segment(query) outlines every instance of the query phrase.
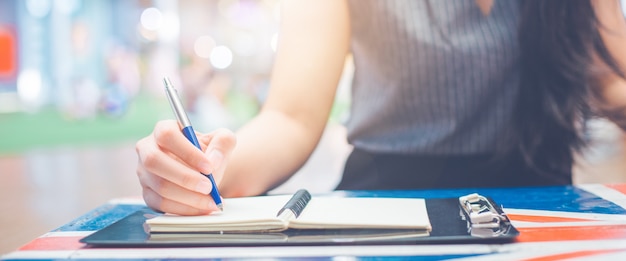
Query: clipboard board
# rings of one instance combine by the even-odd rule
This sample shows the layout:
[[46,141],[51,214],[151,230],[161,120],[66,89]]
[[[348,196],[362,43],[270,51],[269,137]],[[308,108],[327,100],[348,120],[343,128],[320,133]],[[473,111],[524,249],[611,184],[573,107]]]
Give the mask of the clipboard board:
[[471,194],[457,198],[445,198],[425,199],[427,211],[431,222],[432,230],[424,235],[424,231],[389,229],[291,229],[278,233],[256,233],[252,234],[232,233],[177,233],[155,234],[150,233],[145,221],[159,214],[147,208],[138,211],[82,239],[79,241],[93,247],[156,247],[211,246],[276,246],[299,245],[367,245],[444,244],[458,243],[464,244],[508,243],[514,241],[519,234],[517,230],[503,211],[492,199],[478,194]]

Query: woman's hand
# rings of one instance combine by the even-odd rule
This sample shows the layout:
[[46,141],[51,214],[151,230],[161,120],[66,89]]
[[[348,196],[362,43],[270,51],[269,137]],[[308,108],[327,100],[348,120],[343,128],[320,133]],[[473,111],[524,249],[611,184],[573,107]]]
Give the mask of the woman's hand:
[[209,194],[213,188],[208,178],[200,173],[212,173],[218,185],[223,176],[230,155],[236,145],[236,137],[234,133],[226,129],[219,129],[208,134],[196,133],[203,151],[197,149],[182,133],[177,122],[173,120],[165,120],[157,123],[152,133],[136,143],[136,150],[139,157],[139,163],[137,169],[137,174],[143,190],[143,197],[148,206],[156,210],[181,215],[197,215],[208,214],[219,209]]

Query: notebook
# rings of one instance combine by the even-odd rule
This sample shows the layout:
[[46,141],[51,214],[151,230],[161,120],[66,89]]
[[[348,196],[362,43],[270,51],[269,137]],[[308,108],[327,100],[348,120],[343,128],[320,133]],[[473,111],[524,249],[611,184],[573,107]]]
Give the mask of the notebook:
[[[261,231],[209,232],[149,232],[147,221],[163,215],[147,207],[141,207],[133,213],[81,239],[80,242],[93,246],[112,247],[163,247],[216,246],[267,246],[342,245],[437,244],[489,244],[514,242],[520,232],[514,227],[498,203],[487,197],[480,195],[465,195],[467,196],[444,198],[424,198],[426,211],[419,210],[416,220],[421,220],[419,213],[427,213],[431,230],[418,229],[288,229],[278,232]],[[359,220],[373,216],[380,216],[380,212],[384,212],[387,218],[393,219],[397,216],[408,215],[402,210],[407,204],[392,208],[393,203],[385,203],[386,207],[376,204],[365,203],[366,206],[358,209],[366,211],[354,220]],[[336,195],[315,195],[311,202],[324,198],[330,198],[333,203],[341,201],[349,194],[340,193]],[[283,204],[291,196],[285,196],[275,208],[285,209]],[[230,213],[238,205],[234,203],[227,206],[226,210]],[[392,213],[392,209],[400,210],[404,214]],[[265,211],[271,208],[266,205],[260,208]],[[348,212],[347,216],[358,215],[354,212]],[[275,209],[269,217],[276,217]],[[249,202],[253,207],[259,206]],[[312,207],[307,204],[306,208]]]
[[290,229],[385,229],[389,230],[398,229],[422,231],[427,234],[432,229],[424,199],[416,198],[386,198],[364,197],[322,197],[314,198],[305,190],[301,190],[292,195],[284,195],[232,198],[224,199],[224,211],[202,216],[181,216],[169,214],[162,215],[146,220],[150,233],[212,232],[227,233],[278,232]]
[[334,229],[330,230],[320,229],[292,229],[279,232],[267,232],[247,233],[229,232],[221,233],[189,233],[185,232],[177,233],[151,233],[148,240],[152,244],[159,245],[160,243],[167,244],[171,244],[175,242],[183,242],[199,244],[207,243],[208,244],[219,242],[221,244],[297,244],[321,244],[334,242],[353,243],[385,242],[389,243],[414,241],[420,238],[429,236],[429,232],[425,230],[399,229]]

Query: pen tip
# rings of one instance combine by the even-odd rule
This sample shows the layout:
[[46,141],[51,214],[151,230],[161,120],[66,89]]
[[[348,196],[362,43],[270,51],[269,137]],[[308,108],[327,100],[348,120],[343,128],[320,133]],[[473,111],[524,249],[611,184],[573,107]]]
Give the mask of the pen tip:
[[223,204],[219,203],[221,204],[218,204],[217,207],[221,210],[219,211],[223,211]]

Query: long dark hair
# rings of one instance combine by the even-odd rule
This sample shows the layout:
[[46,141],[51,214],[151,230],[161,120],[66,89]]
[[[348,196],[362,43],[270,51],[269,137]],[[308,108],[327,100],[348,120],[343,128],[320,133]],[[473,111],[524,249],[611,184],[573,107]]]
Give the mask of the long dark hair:
[[[624,78],[624,74],[607,49],[600,35],[600,30],[605,30],[597,18],[590,0],[526,0],[521,2],[521,17],[519,35],[521,54],[521,87],[515,111],[513,136],[515,141],[511,143],[524,159],[527,165],[558,180],[569,180],[573,161],[573,152],[584,148],[585,142],[583,135],[584,119],[595,113],[593,104],[602,99],[597,81],[602,69],[611,71]],[[594,66],[594,60],[602,62],[605,66],[599,67]]]

